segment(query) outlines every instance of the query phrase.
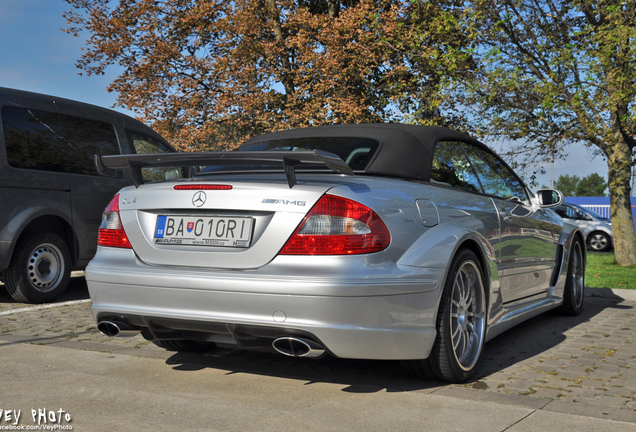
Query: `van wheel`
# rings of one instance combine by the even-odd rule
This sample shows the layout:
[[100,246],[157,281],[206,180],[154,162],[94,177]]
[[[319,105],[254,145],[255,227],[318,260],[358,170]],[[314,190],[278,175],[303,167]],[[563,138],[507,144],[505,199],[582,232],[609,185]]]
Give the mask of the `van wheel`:
[[63,293],[69,283],[71,270],[69,249],[65,241],[57,235],[52,233],[35,232],[26,234],[20,240],[16,247],[9,266],[5,273],[5,286],[10,295],[18,302],[33,303],[43,303],[53,301]]

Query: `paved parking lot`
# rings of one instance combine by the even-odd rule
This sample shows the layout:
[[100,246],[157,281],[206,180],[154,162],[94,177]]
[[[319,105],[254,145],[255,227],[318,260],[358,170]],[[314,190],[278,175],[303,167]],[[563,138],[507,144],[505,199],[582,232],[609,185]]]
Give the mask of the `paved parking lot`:
[[[624,422],[618,431],[630,424],[636,429],[636,300],[587,297],[584,311],[580,317],[565,317],[555,313],[547,313],[522,324],[487,343],[483,360],[476,379],[464,385],[449,385],[418,380],[402,369],[398,362],[345,360],[329,358],[315,360],[297,359],[267,353],[226,350],[206,356],[166,352],[138,336],[131,338],[107,338],[97,331],[92,317],[83,277],[76,277],[65,296],[55,305],[35,306],[16,303],[0,288],[0,347],[6,355],[10,349],[23,349],[33,352],[47,348],[63,348],[69,363],[92,352],[92,360],[110,357],[129,358],[131,363],[150,361],[155,374],[168,374],[175,370],[182,371],[219,373],[230,382],[239,374],[236,384],[269,376],[272,394],[277,394],[276,385],[290,381],[335,386],[343,392],[351,394],[373,394],[400,393],[402,398],[429,396],[445,397],[468,404],[482,402],[507,409],[496,412],[504,418],[504,413],[517,408],[552,415],[561,414],[608,420],[601,425],[608,426]],[[513,422],[505,427],[497,425],[485,430],[506,430],[517,423]],[[0,407],[5,408],[12,402],[0,395]],[[253,428],[238,422],[244,426],[230,429],[243,430]],[[516,430],[524,424],[531,428],[529,416]],[[9,379],[6,374],[0,380],[0,386]]]

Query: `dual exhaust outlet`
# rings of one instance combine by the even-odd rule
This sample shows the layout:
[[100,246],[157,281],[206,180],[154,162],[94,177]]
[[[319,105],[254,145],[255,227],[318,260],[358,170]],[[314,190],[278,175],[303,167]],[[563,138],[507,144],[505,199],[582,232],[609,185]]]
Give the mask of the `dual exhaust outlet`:
[[[322,356],[325,351],[324,347],[314,341],[293,337],[280,337],[273,341],[272,346],[276,351],[286,356],[312,358],[316,358]],[[134,337],[140,332],[140,328],[131,326],[123,323],[112,321],[102,321],[97,324],[97,329],[106,336],[113,337]]]

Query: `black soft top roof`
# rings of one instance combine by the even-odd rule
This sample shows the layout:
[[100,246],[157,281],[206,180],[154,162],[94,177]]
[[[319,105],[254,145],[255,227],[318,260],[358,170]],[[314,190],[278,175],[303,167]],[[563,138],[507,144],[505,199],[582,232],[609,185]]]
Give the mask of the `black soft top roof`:
[[244,143],[243,151],[219,152],[198,152],[95,156],[95,162],[99,173],[108,177],[117,176],[116,169],[128,169],[136,186],[143,185],[142,168],[147,167],[196,166],[256,164],[260,165],[264,162],[282,163],[290,188],[296,184],[295,167],[303,164],[324,165],[333,172],[352,175],[354,171],[337,155],[314,146],[312,151],[249,151],[250,145],[281,140],[312,138],[357,138],[377,141],[379,145],[374,155],[363,170],[358,172],[427,181],[431,178],[433,152],[436,144],[441,141],[460,141],[473,144],[494,154],[488,147],[467,135],[447,128],[417,125],[389,124],[364,124],[360,125],[334,125],[294,129],[255,136]]
[[377,154],[363,172],[367,173],[430,181],[434,147],[440,141],[460,141],[474,144],[489,151],[485,145],[466,134],[442,127],[417,125],[397,124],[360,124],[358,125],[333,125],[301,128],[265,134],[253,137],[244,143],[247,144],[284,139],[326,137],[350,137],[365,138],[377,140],[380,144]]

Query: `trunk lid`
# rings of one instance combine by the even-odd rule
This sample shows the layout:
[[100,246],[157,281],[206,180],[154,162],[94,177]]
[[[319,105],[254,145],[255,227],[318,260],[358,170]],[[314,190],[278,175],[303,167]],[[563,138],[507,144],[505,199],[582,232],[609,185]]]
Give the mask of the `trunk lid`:
[[[192,181],[146,184],[138,188],[130,187],[120,191],[119,205],[121,222],[135,252],[141,260],[150,265],[216,268],[223,269],[248,269],[262,267],[275,257],[312,207],[333,185],[324,183],[296,185],[291,189],[284,180],[279,182],[265,181],[203,181],[196,179]],[[226,190],[206,190],[197,186],[228,185],[233,188]],[[176,185],[196,186],[192,189],[174,190]]]

